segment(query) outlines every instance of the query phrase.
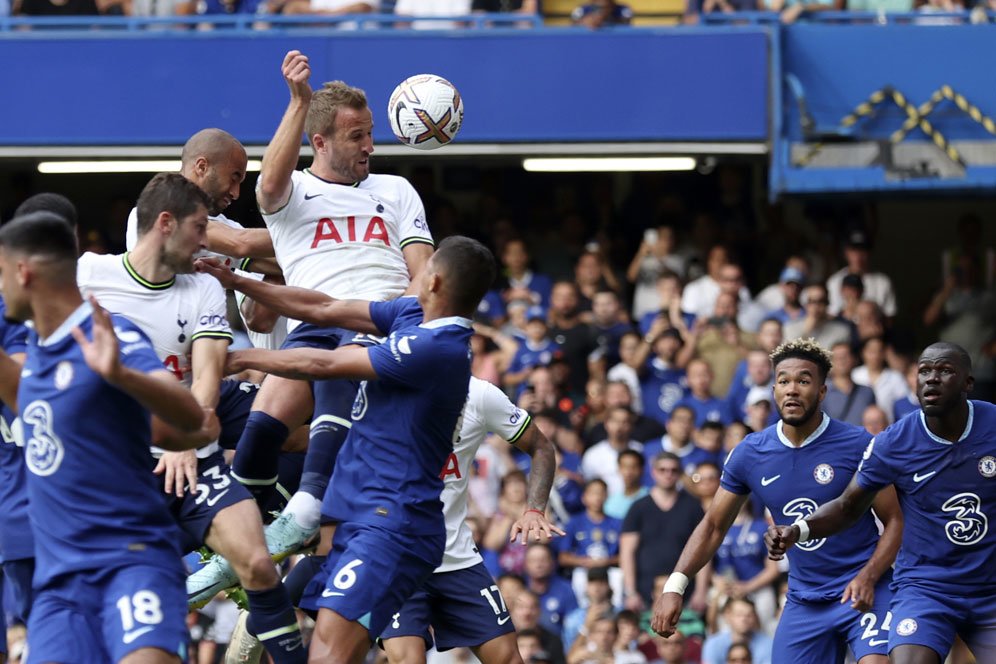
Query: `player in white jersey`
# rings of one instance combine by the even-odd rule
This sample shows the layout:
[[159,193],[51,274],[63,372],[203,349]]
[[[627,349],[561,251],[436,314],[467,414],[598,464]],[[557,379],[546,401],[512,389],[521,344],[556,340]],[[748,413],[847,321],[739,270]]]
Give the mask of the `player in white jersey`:
[[[433,253],[433,245],[420,199],[411,185],[401,177],[370,174],[373,120],[364,93],[341,82],[329,83],[313,93],[309,84],[310,70],[307,57],[293,50],[285,56],[281,71],[290,91],[290,103],[266,152],[257,186],[257,199],[273,241],[274,251],[288,285],[318,290],[330,297],[382,301],[402,295]],[[350,426],[348,415],[355,391],[351,384],[341,381],[321,381],[314,384],[314,404],[309,454],[299,493],[291,499],[285,514],[267,529],[292,549],[317,529],[321,502],[335,456]],[[255,401],[233,464],[234,474],[258,495],[269,491],[276,479],[276,457],[289,429],[305,421],[312,412],[306,383],[271,376],[266,379]],[[305,346],[331,349],[353,336],[344,330],[292,323],[284,348]],[[301,133],[306,134],[313,151],[312,165],[302,172],[294,171],[300,156]]]
[[[126,315],[146,332],[163,363],[190,386],[195,398],[204,408],[216,408],[228,347],[232,338],[225,314],[225,294],[218,281],[206,275],[192,274],[194,253],[204,245],[209,199],[198,186],[181,175],[164,173],[154,176],[140,195],[137,206],[139,238],[134,251],[118,256],[85,255],[79,260],[78,280],[83,291],[98,298],[109,311]],[[215,442],[195,452],[163,453],[155,472],[164,474],[166,492],[174,494],[170,507],[187,536],[186,549],[206,544],[231,561],[254,608],[255,628],[276,662],[304,662],[306,658],[292,607],[267,550],[260,515],[248,492],[234,480]]]

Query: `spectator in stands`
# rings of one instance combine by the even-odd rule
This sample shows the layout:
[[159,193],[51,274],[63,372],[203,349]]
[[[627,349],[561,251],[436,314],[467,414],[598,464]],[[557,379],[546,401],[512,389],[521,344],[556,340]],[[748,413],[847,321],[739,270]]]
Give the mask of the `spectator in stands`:
[[723,448],[722,457],[724,460],[735,447],[741,443],[748,434],[753,433],[753,429],[744,423],[735,421],[726,427],[723,438]]
[[616,625],[617,638],[614,649],[615,659],[615,664],[646,664],[651,659],[656,659],[656,650],[647,636],[641,630],[639,616],[636,612],[624,609],[617,614],[615,619]]
[[586,250],[578,259],[574,267],[575,284],[579,295],[578,308],[586,322],[591,322],[591,317],[588,312],[592,311],[593,301],[597,293],[608,290],[617,293],[621,292],[621,285],[616,278],[611,266],[600,250]]
[[639,375],[634,366],[639,348],[642,342],[641,335],[634,330],[630,329],[620,338],[618,347],[619,355],[619,361],[610,367],[606,375],[607,381],[617,381],[625,383],[629,388],[632,398],[631,406],[634,413],[643,414],[642,392]]
[[699,319],[693,327],[683,352],[684,357],[693,354],[708,364],[712,373],[710,388],[715,396],[726,396],[728,392],[738,365],[756,343],[756,336],[741,329],[737,321],[738,301],[733,293],[721,292],[716,299],[713,315],[706,319]]
[[787,269],[802,274],[802,287],[807,283],[810,270],[810,265],[805,256],[796,254],[788,257],[779,276],[779,281],[764,287],[754,300],[766,311],[774,311],[783,307],[785,303],[781,280]]
[[843,277],[840,288],[841,296],[841,308],[836,317],[842,320],[854,323],[858,313],[858,304],[863,301],[864,287],[862,278],[860,275],[848,273]]
[[[333,17],[354,14],[374,13],[380,10],[380,0],[268,0],[270,13],[281,13],[285,15],[305,15],[328,16]],[[355,22],[337,24],[342,28],[356,28]]]
[[[635,440],[641,441],[662,435],[665,431],[664,425],[656,419],[632,413],[632,396],[626,383],[619,381],[611,381],[607,384],[606,395],[606,408],[611,409],[617,407],[623,407],[631,412],[631,437]],[[594,427],[585,434],[585,443],[590,446],[606,438],[607,433],[604,423]]]
[[600,351],[606,369],[615,366],[620,360],[619,345],[622,337],[633,329],[621,308],[618,296],[613,290],[600,290],[594,296],[592,302],[592,319],[591,323],[595,330]]
[[755,664],[771,664],[772,652],[772,638],[759,631],[759,623],[753,602],[745,598],[730,598],[723,609],[723,617],[727,627],[722,631],[708,637],[703,646],[702,658],[703,664],[725,664],[727,653],[733,643],[748,643]]
[[510,606],[510,616],[520,636],[524,632],[538,634],[542,650],[549,654],[554,664],[565,664],[564,647],[559,633],[544,628],[540,623],[541,607],[539,597],[532,591],[525,589],[516,596],[515,600]]
[[686,3],[686,7],[682,22],[686,24],[693,25],[699,22],[701,15],[715,13],[730,14],[742,11],[754,11],[758,9],[757,0],[690,0]]
[[643,413],[661,423],[667,422],[674,408],[687,395],[687,383],[686,372],[679,360],[679,354],[684,344],[681,333],[677,328],[669,327],[669,322],[659,317],[635,349],[634,355],[628,360],[629,365],[636,370],[640,378],[640,391],[643,407]]
[[830,317],[828,312],[829,300],[826,287],[821,284],[812,284],[806,288],[804,302],[806,315],[803,319],[795,321],[784,326],[784,336],[786,340],[790,340],[805,337],[813,337],[823,348],[832,348],[835,344],[843,342],[850,343],[852,335],[849,326],[845,323]]
[[865,385],[856,384],[852,378],[852,372],[858,364],[850,344],[845,342],[838,342],[831,347],[832,361],[826,395],[823,402],[823,410],[832,418],[857,426],[862,426],[862,416],[868,407],[875,404],[875,395],[871,388]]
[[889,418],[885,411],[876,405],[870,405],[865,410],[862,416],[861,426],[872,436],[876,436],[887,428],[889,424]]
[[847,237],[844,250],[846,266],[829,277],[827,281],[827,288],[830,300],[829,313],[833,315],[839,314],[843,303],[841,289],[844,277],[851,274],[860,276],[863,282],[864,299],[871,300],[880,306],[887,318],[895,317],[897,310],[895,296],[890,278],[882,273],[870,272],[870,242],[864,231],[854,230]]
[[95,16],[101,13],[100,9],[96,0],[13,0],[12,10],[15,15],[36,16]]
[[909,391],[903,374],[889,367],[886,362],[886,345],[882,337],[872,337],[864,342],[861,348],[861,357],[863,364],[852,371],[852,379],[856,384],[870,387],[874,392],[876,405],[886,413],[887,422],[891,422],[891,416],[895,402],[905,398]]
[[501,258],[503,273],[498,288],[501,294],[502,299],[507,303],[513,300],[525,300],[548,309],[550,302],[550,298],[553,282],[547,275],[533,271],[530,266],[531,261],[526,244],[522,239],[515,238],[506,242],[501,252]]
[[651,661],[650,664],[693,664],[685,657],[686,643],[686,639],[680,630],[676,630],[670,637],[653,636],[653,640],[656,646],[658,655],[658,659]]
[[[542,645],[540,634],[536,629],[517,629],[516,633],[516,637],[518,649],[522,661],[526,664],[534,661],[535,655],[540,654],[548,656]],[[515,604],[509,599],[509,605],[511,606]]]
[[579,317],[579,298],[576,284],[570,281],[559,281],[554,284],[551,294],[551,305],[549,313],[550,335],[560,348],[569,368],[569,377],[570,385],[573,390],[580,390],[587,382],[589,375],[589,363],[598,358],[592,355],[598,349],[597,333],[592,326],[581,321]]
[[683,295],[681,278],[675,273],[670,271],[665,271],[657,278],[656,287],[659,304],[657,308],[642,315],[638,320],[641,334],[647,335],[655,322],[662,319],[666,323],[665,328],[673,327],[686,334],[688,329],[694,324],[695,318],[693,314],[682,311],[681,304]]
[[626,450],[619,453],[618,460],[619,474],[623,483],[623,487],[621,491],[610,493],[603,509],[607,515],[621,521],[624,517],[633,503],[646,495],[649,491],[643,482],[646,465],[644,455],[634,450]]
[[695,414],[695,427],[700,428],[707,422],[718,422],[724,425],[729,423],[730,417],[723,401],[713,396],[713,373],[709,364],[704,359],[695,359],[688,364],[687,375],[689,394],[677,404],[690,407]]
[[695,427],[695,414],[693,409],[686,405],[679,405],[672,411],[671,416],[666,425],[667,431],[663,436],[645,441],[644,448],[645,467],[644,484],[651,487],[654,481],[652,469],[653,460],[662,452],[667,452],[673,454],[678,458],[684,475],[690,475],[697,464],[710,458],[705,451],[695,446],[693,439]]
[[916,362],[911,362],[907,368],[905,377],[909,391],[906,398],[895,401],[893,408],[892,421],[897,421],[909,413],[918,411],[920,407],[919,401],[916,394],[917,390],[917,386],[918,366]]
[[729,647],[725,660],[726,664],[754,664],[753,655],[749,645],[744,643],[734,643]]
[[410,22],[399,23],[398,27],[409,27],[415,29],[438,30],[447,30],[462,27],[462,23],[455,21],[433,19],[433,17],[452,17],[469,15],[471,10],[471,0],[398,0],[395,6],[395,14],[401,16],[411,16],[433,20],[417,20]]
[[570,584],[557,574],[557,568],[553,552],[548,544],[534,541],[528,545],[525,559],[524,576],[528,589],[538,597],[540,602],[540,614],[539,623],[543,627],[561,637],[564,616],[577,607],[577,600]]
[[770,310],[766,317],[777,319],[784,324],[799,320],[805,315],[805,310],[801,303],[801,294],[805,284],[805,274],[796,267],[786,267],[781,272],[778,285],[782,295],[782,305],[776,309]]
[[560,408],[563,396],[553,379],[552,373],[548,367],[538,366],[530,371],[526,386],[517,400],[517,404],[522,408],[530,412],[537,412],[543,410],[552,410],[560,413],[560,424],[569,424],[567,416]]
[[558,562],[561,568],[580,568],[586,573],[590,568],[618,566],[618,540],[622,521],[606,515],[604,508],[608,495],[606,482],[596,478],[586,482],[582,496],[585,511],[570,520],[565,529],[566,535],[557,540],[558,550]]
[[858,346],[871,337],[883,337],[886,333],[887,321],[880,306],[869,300],[860,300],[855,306],[853,322],[853,331],[856,335]]
[[525,388],[523,384],[534,368],[541,366],[549,366],[553,360],[560,352],[558,344],[549,337],[546,311],[538,305],[530,308],[526,315],[526,339],[520,343],[517,351],[513,357],[504,376],[505,387],[515,392],[517,398]]
[[772,406],[772,393],[770,387],[755,387],[750,390],[745,400],[746,410],[742,421],[751,429],[756,431],[760,431],[770,425],[774,409]]
[[589,3],[580,5],[572,12],[571,17],[574,24],[583,26],[593,29],[618,25],[629,25],[633,17],[633,12],[629,6],[610,0],[595,0]]
[[614,648],[616,637],[615,623],[611,613],[596,617],[589,628],[581,632],[567,655],[567,664],[615,664]]
[[609,492],[615,493],[623,491],[623,481],[619,474],[618,461],[619,453],[625,449],[629,449],[642,452],[643,444],[632,438],[631,411],[626,406],[617,405],[609,408],[605,422],[606,439],[588,449],[582,458],[582,471],[586,481],[593,479],[602,479],[608,487]]
[[675,244],[674,231],[669,225],[645,230],[642,241],[627,270],[627,280],[634,285],[632,315],[638,322],[646,314],[660,311],[664,306],[657,284],[658,279],[667,272],[679,277],[685,270],[685,259],[674,252]]
[[609,581],[608,569],[604,567],[593,567],[587,570],[587,582],[584,595],[584,605],[580,606],[569,613],[564,617],[563,641],[567,648],[571,649],[582,630],[589,631],[596,620],[605,615],[611,615],[613,608],[613,593]]
[[[624,574],[625,606],[633,610],[641,610],[652,605],[654,597],[652,593],[656,577],[671,572],[685,543],[703,515],[700,504],[694,497],[679,489],[681,466],[677,456],[665,451],[655,458],[653,466],[654,484],[649,495],[635,502],[624,519],[620,547],[620,563]],[[690,607],[697,611],[705,610],[710,579],[707,565],[696,577],[694,586],[690,591]]]
[[[709,250],[706,263],[707,273],[701,277],[687,284],[682,293],[681,309],[693,315],[697,318],[707,318],[712,315],[716,299],[721,290],[720,282],[722,268],[731,262],[729,250],[723,245],[714,245]],[[750,299],[745,287],[741,299]]]
[[536,15],[539,11],[538,0],[473,0],[471,8],[472,12],[495,13],[514,13],[528,15]]
[[833,0],[833,2],[825,2],[821,0],[764,0],[763,9],[780,12],[782,22],[788,24],[794,22],[807,12],[838,10],[844,9],[843,0]]
[[[731,384],[726,397],[726,403],[730,416],[731,421],[744,421],[747,415],[748,397],[756,387],[765,390],[769,390],[773,382],[771,363],[767,351],[755,349],[748,352],[744,365],[745,369],[740,380],[734,380]],[[733,374],[736,378],[738,371]]]
[[[766,319],[761,325],[757,335],[757,342],[759,347],[770,355],[784,339],[782,322],[774,319]],[[746,364],[743,369],[746,370]]]
[[490,569],[494,575],[501,572],[520,574],[524,571],[525,549],[518,541],[510,542],[509,535],[512,524],[527,510],[527,481],[524,473],[517,469],[509,472],[502,478],[497,512],[493,516],[483,539],[483,546],[489,555],[484,557],[494,559],[496,569]]
[[688,489],[699,499],[704,512],[708,510],[709,506],[719,487],[721,473],[718,461],[707,461],[697,464],[689,479]]
[[749,332],[756,332],[765,317],[766,311],[752,300],[746,285],[742,267],[732,262],[720,268],[719,274],[720,294],[726,293],[731,295],[737,303],[737,313],[736,320],[740,328]]

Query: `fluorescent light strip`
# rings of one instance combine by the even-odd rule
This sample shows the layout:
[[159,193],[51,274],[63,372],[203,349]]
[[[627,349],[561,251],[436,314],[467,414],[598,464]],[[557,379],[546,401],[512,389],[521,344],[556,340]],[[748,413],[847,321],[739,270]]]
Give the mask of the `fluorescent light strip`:
[[[120,161],[102,160],[100,161],[55,161],[39,162],[37,169],[39,173],[48,174],[87,174],[110,173],[143,173],[178,172],[181,168],[181,162],[177,160],[136,160]],[[247,171],[259,171],[262,163],[258,160],[249,160],[247,166]]]
[[569,158],[528,158],[523,160],[523,168],[530,172],[613,172],[636,171],[687,171],[694,170],[696,166],[696,159],[689,157],[573,157]]

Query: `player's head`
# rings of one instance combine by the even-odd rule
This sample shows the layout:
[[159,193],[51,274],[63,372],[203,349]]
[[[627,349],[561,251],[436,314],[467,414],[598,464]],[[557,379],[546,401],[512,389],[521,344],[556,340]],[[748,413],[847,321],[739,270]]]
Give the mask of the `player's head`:
[[965,401],[974,384],[971,359],[965,349],[954,343],[940,342],[928,346],[921,354],[917,362],[918,375],[917,384],[917,396],[925,416],[939,416],[944,414]]
[[471,318],[484,295],[494,282],[496,275],[495,259],[490,250],[478,241],[462,236],[451,236],[442,241],[422,272],[422,282],[418,299],[424,308],[431,298],[444,298],[448,308],[455,314]]
[[181,173],[202,189],[210,197],[209,214],[216,215],[220,213],[239,197],[241,185],[246,176],[247,154],[241,143],[229,133],[217,128],[208,128],[198,132],[188,139],[181,152]]
[[350,86],[342,81],[331,81],[313,93],[305,123],[305,132],[313,150],[315,162],[330,170],[344,182],[358,182],[367,178],[370,172],[369,158],[374,150],[372,135],[373,119],[363,90]]
[[57,214],[62,217],[75,229],[78,225],[78,214],[75,206],[70,199],[60,194],[52,192],[42,192],[29,197],[18,206],[14,213],[15,218],[35,212],[43,211]]
[[811,338],[791,340],[780,345],[770,354],[775,380],[774,391],[775,405],[783,422],[792,426],[799,426],[819,416],[821,403],[826,393],[826,379],[831,368],[830,354]]
[[158,243],[161,263],[176,273],[193,273],[193,256],[203,248],[206,238],[207,214],[211,201],[206,193],[193,182],[178,173],[159,173],[152,178],[140,194],[137,204],[137,226],[139,242],[152,241]]
[[0,228],[0,280],[8,318],[22,322],[33,318],[35,296],[59,288],[76,288],[77,243],[75,229],[60,215],[45,210],[18,216]]

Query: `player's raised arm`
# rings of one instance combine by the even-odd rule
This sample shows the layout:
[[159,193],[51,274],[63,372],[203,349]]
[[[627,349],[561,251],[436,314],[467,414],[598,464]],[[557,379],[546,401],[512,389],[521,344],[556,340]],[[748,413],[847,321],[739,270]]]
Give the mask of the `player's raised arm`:
[[666,637],[674,632],[682,609],[684,592],[690,578],[696,575],[713,559],[727,532],[747,499],[747,494],[737,494],[720,487],[704,517],[694,531],[686,544],[676,565],[665,586],[663,593],[655,599],[651,626],[655,632]]
[[256,349],[234,351],[229,353],[225,372],[232,374],[251,369],[288,378],[300,380],[319,380],[337,378],[345,378],[363,380],[373,380],[378,378],[368,354],[369,349],[355,346],[347,346],[332,351],[309,348],[299,348],[275,351]]
[[227,256],[236,256],[242,258],[266,258],[275,256],[271,237],[267,229],[255,228],[235,228],[214,220],[209,220],[207,231],[206,245],[209,250]]
[[212,259],[199,259],[195,264],[198,271],[213,275],[224,287],[244,293],[247,297],[277,313],[297,320],[325,327],[340,327],[364,333],[383,334],[374,324],[369,313],[369,302],[357,300],[339,300],[314,290],[273,284],[240,276],[232,272]]
[[821,539],[837,533],[853,525],[873,504],[877,492],[866,490],[859,485],[856,475],[841,496],[821,506],[810,517],[787,526],[770,526],[765,536],[765,540],[771,559],[780,560],[792,545],[812,539]]
[[285,55],[281,70],[290,91],[290,102],[274,136],[263,155],[261,171],[256,194],[259,207],[263,213],[272,213],[278,210],[288,201],[291,191],[291,176],[296,167],[300,155],[301,141],[312,93],[309,81],[311,72],[308,57],[293,49]]
[[884,527],[872,556],[858,574],[846,587],[840,603],[850,601],[853,609],[864,612],[871,609],[874,602],[874,588],[881,577],[893,564],[901,544],[903,528],[903,517],[894,486],[890,485],[879,491],[873,500],[872,508]]

